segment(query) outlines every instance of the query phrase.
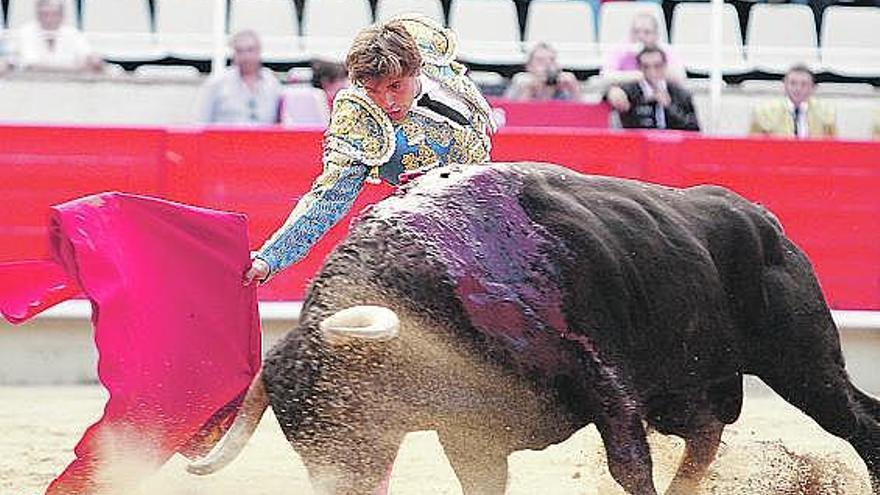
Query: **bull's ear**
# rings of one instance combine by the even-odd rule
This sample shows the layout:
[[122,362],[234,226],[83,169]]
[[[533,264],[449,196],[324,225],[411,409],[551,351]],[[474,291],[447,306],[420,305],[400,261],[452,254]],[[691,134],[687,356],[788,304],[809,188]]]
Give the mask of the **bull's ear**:
[[328,339],[363,339],[377,341],[390,340],[398,335],[400,324],[399,319],[394,311],[386,307],[365,305],[351,307],[337,312],[323,320],[318,326]]

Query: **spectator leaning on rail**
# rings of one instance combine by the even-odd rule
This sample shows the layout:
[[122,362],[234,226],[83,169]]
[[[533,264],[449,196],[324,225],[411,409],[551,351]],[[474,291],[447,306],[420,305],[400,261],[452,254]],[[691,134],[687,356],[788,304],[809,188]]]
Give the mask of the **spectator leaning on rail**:
[[103,60],[93,52],[84,35],[73,26],[65,23],[65,7],[62,0],[36,0],[36,21],[26,24],[19,29],[15,37],[15,50],[17,54],[14,62],[18,67],[28,70],[63,71],[101,71],[104,66]]
[[656,48],[663,52],[668,65],[667,73],[670,80],[680,83],[684,82],[687,78],[686,72],[678,57],[668,45],[661,43],[658,20],[652,15],[647,13],[640,13],[633,18],[630,30],[630,44],[610,52],[605,61],[600,73],[601,78],[609,84],[618,84],[640,80],[643,76],[636,56],[645,48]]
[[516,100],[576,100],[580,98],[580,88],[577,80],[573,73],[562,71],[557,61],[557,51],[546,42],[539,42],[533,46],[528,55],[525,71],[515,75],[506,93],[505,97]]
[[454,61],[456,41],[453,33],[427,17],[415,16],[401,16],[364,28],[355,38],[345,60],[352,86],[337,93],[323,144],[323,172],[314,182],[310,191],[300,199],[284,224],[262,246],[244,277],[245,284],[263,280],[303,258],[318,239],[349,210],[366,182],[385,181],[396,186],[409,175],[449,164],[477,164],[489,162],[491,145],[490,133],[495,127],[489,106],[477,87],[465,74],[465,67]]
[[621,123],[624,128],[646,128],[669,129],[698,131],[700,128],[690,93],[676,82],[667,80],[666,73],[667,66],[665,53],[658,48],[645,48],[636,56],[642,76],[640,81],[611,86],[603,97],[619,114]]
[[200,122],[251,125],[269,125],[278,123],[280,118],[279,108],[282,88],[280,83],[271,70],[262,66],[260,38],[255,31],[243,30],[233,36],[231,42],[233,54],[231,67],[211,77],[202,87],[197,103],[197,118]]
[[799,64],[789,68],[783,80],[785,96],[757,105],[753,110],[750,130],[751,134],[780,136],[801,139],[813,137],[834,137],[837,133],[835,112],[832,107],[813,97],[815,86],[813,73],[807,66]]

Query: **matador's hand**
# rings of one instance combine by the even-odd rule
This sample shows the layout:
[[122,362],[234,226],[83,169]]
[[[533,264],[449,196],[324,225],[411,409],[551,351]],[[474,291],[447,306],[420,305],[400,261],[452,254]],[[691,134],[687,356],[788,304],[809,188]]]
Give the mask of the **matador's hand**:
[[245,273],[242,281],[244,286],[247,286],[255,282],[259,283],[265,282],[270,272],[270,267],[266,262],[258,258],[254,258],[250,267]]

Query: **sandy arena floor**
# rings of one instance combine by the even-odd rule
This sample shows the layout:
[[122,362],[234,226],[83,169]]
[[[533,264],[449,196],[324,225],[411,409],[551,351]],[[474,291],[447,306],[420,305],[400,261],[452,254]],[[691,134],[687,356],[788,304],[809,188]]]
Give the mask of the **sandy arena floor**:
[[[849,444],[822,431],[814,422],[770,392],[749,393],[740,421],[725,430],[721,452],[702,488],[705,494],[832,494],[861,495],[870,493],[865,467]],[[65,387],[0,387],[0,495],[40,494],[51,479],[72,459],[72,449],[84,429],[99,416],[106,396],[99,386],[69,386]],[[190,495],[201,494],[221,495],[312,494],[303,465],[284,439],[275,418],[268,412],[253,438],[238,459],[220,473],[207,477],[195,477],[184,472],[184,458],[176,457],[143,484],[138,494]],[[594,427],[586,427],[565,442],[540,451],[519,451],[510,457],[508,495],[564,495],[623,494],[608,473],[600,438]],[[395,495],[461,494],[461,490],[433,432],[411,433],[402,444],[393,472],[391,493]],[[653,434],[651,438],[657,487],[662,490],[669,483],[684,443],[676,438]]]

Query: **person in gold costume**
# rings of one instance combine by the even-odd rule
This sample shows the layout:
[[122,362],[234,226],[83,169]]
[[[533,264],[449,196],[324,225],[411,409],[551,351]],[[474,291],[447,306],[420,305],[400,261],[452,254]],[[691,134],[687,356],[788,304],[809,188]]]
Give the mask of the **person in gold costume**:
[[490,107],[474,83],[466,76],[464,66],[455,62],[456,40],[453,33],[426,17],[411,15],[403,15],[365,28],[355,38],[345,60],[352,86],[337,93],[323,144],[323,172],[314,182],[310,191],[300,199],[286,221],[260,248],[244,276],[244,283],[262,282],[305,256],[312,245],[349,210],[365,183],[385,181],[397,186],[401,174],[416,172],[450,164],[476,164],[488,162],[491,148],[490,133],[495,130]]

